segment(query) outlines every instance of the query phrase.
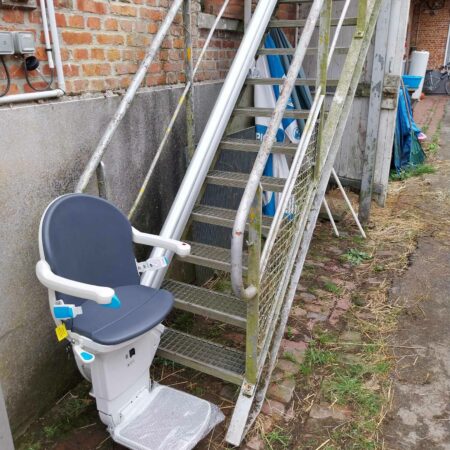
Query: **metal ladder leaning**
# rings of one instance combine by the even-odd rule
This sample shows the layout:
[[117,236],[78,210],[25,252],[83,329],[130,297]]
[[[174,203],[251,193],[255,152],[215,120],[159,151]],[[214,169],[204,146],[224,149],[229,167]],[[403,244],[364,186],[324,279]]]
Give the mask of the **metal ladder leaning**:
[[[259,2],[237,55],[176,199],[160,234],[172,237],[192,237],[192,228],[198,223],[233,229],[231,248],[202,243],[201,239],[189,241],[193,253],[180,262],[231,274],[233,293],[223,293],[167,277],[163,282],[161,274],[145,274],[142,283],[154,286],[162,285],[175,294],[176,308],[243,329],[246,333],[245,351],[228,348],[197,336],[168,328],[161,342],[159,354],[165,358],[241,386],[241,390],[226,438],[230,444],[239,445],[252,420],[257,414],[262,403],[300,273],[337,150],[353,99],[381,4],[380,0],[359,0],[358,17],[345,17],[346,7],[341,17],[331,18],[332,1],[271,0]],[[291,70],[285,79],[255,79],[247,76],[250,61],[258,54],[292,54]],[[264,141],[237,139],[227,136],[227,123],[237,116],[256,116],[267,115],[272,119]],[[241,91],[255,83],[279,84],[283,86],[275,111],[240,106]],[[296,49],[264,49],[259,44],[270,27],[303,27]],[[244,190],[238,211],[207,204],[205,190],[212,185]],[[220,153],[224,151],[256,153],[255,163],[250,173],[215,169]],[[307,120],[299,145],[274,143],[276,131],[283,116]],[[286,110],[287,101],[294,85],[301,83],[316,87],[314,101],[311,110]],[[292,159],[289,177],[285,179],[261,176],[270,152],[288,154]],[[307,20],[278,20],[274,18],[277,4],[309,3],[311,7]],[[263,190],[282,193],[275,218],[261,216],[261,196]],[[330,27],[354,26],[354,36],[349,48],[336,48],[336,38],[331,44]],[[305,54],[318,54],[317,79],[298,80],[297,76]],[[348,54],[339,80],[327,80],[327,70],[332,61],[333,52]],[[326,86],[337,86],[328,113],[324,108]],[[319,46],[310,48],[310,40],[315,27],[319,27]],[[159,249],[155,249],[152,256],[162,254]]]

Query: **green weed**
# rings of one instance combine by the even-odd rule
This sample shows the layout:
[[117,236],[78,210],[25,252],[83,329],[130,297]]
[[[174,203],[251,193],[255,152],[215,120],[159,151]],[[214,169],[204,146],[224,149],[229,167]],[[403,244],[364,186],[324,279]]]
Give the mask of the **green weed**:
[[303,362],[300,367],[301,373],[304,375],[310,375],[317,366],[324,366],[329,365],[335,363],[337,358],[335,353],[331,351],[319,348],[317,346],[315,342],[310,342],[305,354],[305,358]]
[[350,248],[345,254],[341,256],[342,260],[348,262],[353,265],[359,265],[364,262],[364,261],[369,260],[372,258],[369,254],[363,251],[359,250],[355,248]]
[[324,284],[324,288],[328,291],[334,294],[339,295],[342,293],[342,288],[336,285],[335,283],[331,282],[325,282]]
[[289,444],[291,440],[291,436],[285,433],[283,429],[278,427],[269,433],[268,433],[263,437],[268,447],[272,450],[274,445],[278,448],[287,449],[289,448]]
[[402,181],[408,179],[412,177],[418,176],[426,174],[432,174],[436,172],[436,168],[428,164],[420,164],[422,165],[412,166],[400,171],[399,173],[395,172],[391,172],[390,179],[394,181]]

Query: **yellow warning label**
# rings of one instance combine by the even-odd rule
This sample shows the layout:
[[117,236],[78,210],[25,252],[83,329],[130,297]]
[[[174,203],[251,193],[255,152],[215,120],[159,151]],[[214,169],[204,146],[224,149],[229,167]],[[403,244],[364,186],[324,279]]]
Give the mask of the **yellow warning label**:
[[57,338],[59,342],[63,340],[68,337],[68,333],[66,327],[64,323],[60,324],[62,325],[57,326],[55,330]]

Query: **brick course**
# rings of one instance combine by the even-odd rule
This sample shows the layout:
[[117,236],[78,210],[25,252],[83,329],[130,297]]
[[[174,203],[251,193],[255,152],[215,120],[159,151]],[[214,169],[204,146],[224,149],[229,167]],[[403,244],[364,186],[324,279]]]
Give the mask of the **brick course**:
[[[145,49],[151,42],[167,12],[170,2],[166,0],[131,0],[126,2],[97,0],[55,0],[55,8],[68,94],[122,89],[127,87],[145,54]],[[182,16],[180,12],[162,46],[159,54],[151,66],[143,86],[163,85],[184,82],[184,40]],[[243,34],[236,32],[218,31],[211,43],[210,49],[205,56],[204,63],[196,76],[196,81],[213,80],[224,78],[230,66]],[[37,42],[36,56],[40,59],[43,73],[47,75],[51,72],[47,66],[40,12],[39,8],[33,11],[0,9],[0,30],[20,31],[25,30],[33,31]],[[11,73],[11,88],[9,94],[31,91],[24,79],[21,57],[7,56],[5,60]],[[193,28],[193,35],[194,58],[197,56],[209,31]],[[193,14],[192,23],[197,24],[197,15],[201,8],[199,0],[194,0],[192,6]],[[36,86],[43,86],[35,78]],[[0,78],[4,74],[0,68]]]
[[[414,2],[410,36],[410,46],[419,50],[425,50],[430,52],[430,57],[428,65],[429,69],[437,68],[443,65],[444,61],[450,22],[450,0],[446,0],[444,6],[440,9],[433,11],[429,9],[425,2],[421,1]],[[450,55],[446,58],[450,60]]]

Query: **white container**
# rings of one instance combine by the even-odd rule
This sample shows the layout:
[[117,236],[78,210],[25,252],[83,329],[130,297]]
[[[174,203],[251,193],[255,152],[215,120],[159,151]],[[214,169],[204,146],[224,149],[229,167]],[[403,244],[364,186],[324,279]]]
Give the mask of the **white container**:
[[429,57],[429,51],[412,51],[411,56],[409,70],[409,75],[419,76],[423,77],[423,78],[418,88],[412,95],[412,99],[419,99],[422,92],[423,85],[428,63]]

